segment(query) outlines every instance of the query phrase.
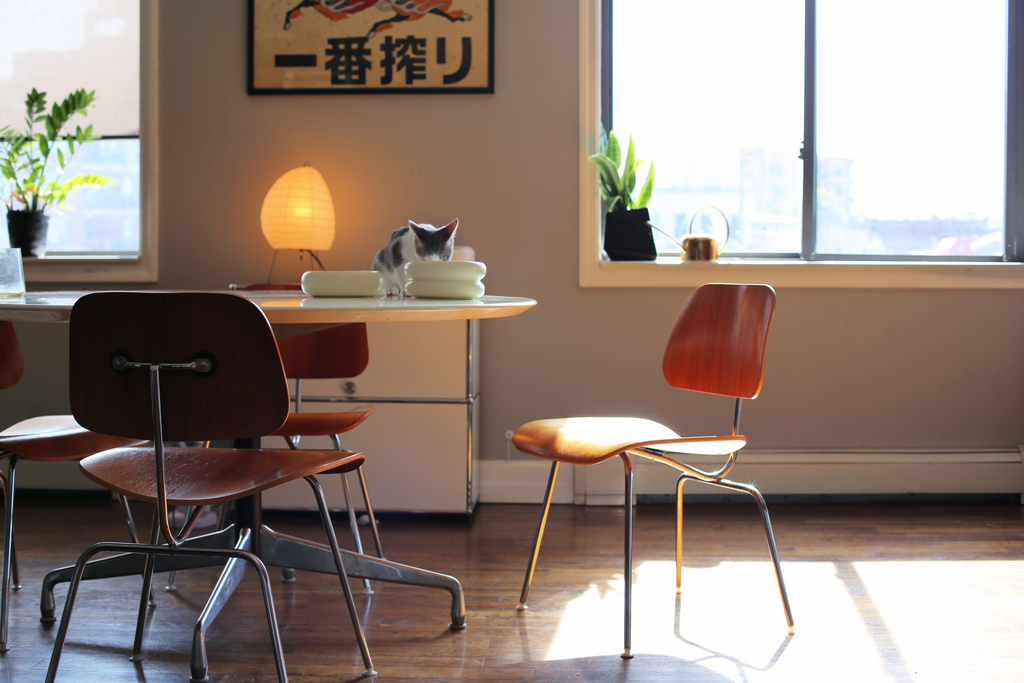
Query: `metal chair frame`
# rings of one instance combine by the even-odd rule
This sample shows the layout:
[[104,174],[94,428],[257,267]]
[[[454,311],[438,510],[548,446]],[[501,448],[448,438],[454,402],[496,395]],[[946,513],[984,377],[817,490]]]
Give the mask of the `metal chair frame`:
[[[725,462],[719,469],[709,472],[683,463],[670,456],[674,451],[645,446],[629,449],[619,454],[624,466],[625,517],[624,525],[624,647],[621,658],[632,659],[631,644],[633,552],[632,548],[633,526],[633,461],[631,456],[645,458],[667,465],[680,472],[676,485],[676,545],[675,550],[676,592],[681,592],[682,574],[682,559],[683,487],[686,481],[697,481],[729,490],[746,493],[754,498],[760,512],[769,549],[772,559],[788,628],[791,635],[795,633],[795,626],[782,572],[776,544],[764,498],[755,486],[725,479],[736,463],[737,451],[729,453]],[[528,610],[527,602],[547,521],[560,462],[553,459],[545,491],[541,514],[526,572],[517,610]],[[732,437],[738,436],[743,398],[737,396],[734,411]],[[680,438],[677,443],[685,444],[688,439]]]

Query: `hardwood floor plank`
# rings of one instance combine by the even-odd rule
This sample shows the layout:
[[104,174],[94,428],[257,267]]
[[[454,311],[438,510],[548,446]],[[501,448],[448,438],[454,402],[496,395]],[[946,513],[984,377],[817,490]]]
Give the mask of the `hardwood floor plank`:
[[[466,591],[468,629],[448,630],[450,598],[445,592],[377,583],[368,597],[353,580],[357,605],[381,681],[549,681],[815,682],[822,681],[1024,681],[1024,516],[1017,505],[916,504],[858,505],[775,505],[771,511],[798,632],[788,637],[779,594],[758,514],[751,504],[688,504],[685,514],[683,590],[675,594],[673,508],[665,506],[639,506],[635,518],[633,660],[622,660],[622,510],[553,506],[526,612],[515,610],[540,506],[480,506],[474,518],[385,516],[379,525],[389,559],[457,576]],[[151,683],[187,680],[192,625],[218,575],[216,568],[179,572],[176,593],[164,593],[165,575],[156,579],[158,607],[149,611],[142,664],[129,662],[141,581],[136,577],[85,583],[79,593],[58,680]],[[24,588],[11,597],[10,652],[0,655],[0,683],[42,681],[57,627],[38,622],[39,584],[46,570],[69,564],[93,541],[127,537],[116,504],[95,500],[19,499],[18,552]],[[270,568],[289,677],[299,683],[361,681],[362,667],[336,577],[299,572],[297,583],[280,583],[280,569]],[[276,681],[258,583],[250,571],[208,634],[211,683]],[[313,515],[268,513],[268,523],[279,531],[322,541],[323,532]],[[343,517],[336,520],[342,545],[352,547]],[[66,588],[59,587],[56,606],[62,607]],[[149,519],[141,505],[135,519]]]

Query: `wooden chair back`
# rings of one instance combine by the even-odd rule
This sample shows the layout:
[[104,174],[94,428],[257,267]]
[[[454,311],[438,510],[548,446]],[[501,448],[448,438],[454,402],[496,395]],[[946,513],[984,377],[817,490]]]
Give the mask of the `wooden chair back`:
[[0,321],[0,390],[15,386],[20,380],[23,374],[24,368],[23,356],[13,323],[9,321]]
[[[353,323],[279,340],[278,344],[287,377],[293,379],[327,379],[356,377],[366,369],[369,359],[367,328],[365,323]],[[262,283],[238,287],[241,291],[301,290],[301,285],[282,283]]]
[[146,439],[154,438],[149,372],[146,368],[117,371],[112,366],[112,357],[121,356],[138,363],[188,363],[202,356],[213,358],[214,370],[204,375],[188,369],[168,369],[160,372],[163,436],[165,441],[200,441],[258,437],[276,431],[288,417],[289,403],[287,383],[269,321],[259,307],[241,296],[222,293],[99,292],[81,297],[73,308],[70,320],[70,398],[73,415],[83,427],[100,433]]
[[765,348],[776,304],[775,291],[768,285],[708,284],[697,288],[683,304],[670,334],[663,360],[663,371],[667,381],[676,388],[741,398],[755,398],[760,392],[763,380]]

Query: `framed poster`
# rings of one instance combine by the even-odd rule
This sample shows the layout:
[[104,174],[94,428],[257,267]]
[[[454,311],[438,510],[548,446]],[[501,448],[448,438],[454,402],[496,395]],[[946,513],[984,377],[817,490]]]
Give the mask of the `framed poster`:
[[494,0],[249,0],[248,94],[385,93],[494,93]]

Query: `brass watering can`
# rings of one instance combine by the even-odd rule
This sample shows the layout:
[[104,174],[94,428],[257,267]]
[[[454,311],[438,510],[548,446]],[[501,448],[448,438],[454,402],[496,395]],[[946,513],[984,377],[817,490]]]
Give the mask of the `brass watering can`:
[[[649,226],[659,231],[671,240],[681,250],[681,257],[683,261],[713,261],[717,259],[724,249],[730,235],[730,230],[728,220],[724,213],[718,208],[711,206],[707,206],[699,209],[692,214],[689,226],[689,235],[683,239],[681,243],[666,232],[652,223],[648,222]],[[694,220],[698,214],[705,210],[713,210],[720,214],[725,222],[726,232],[725,238],[720,246],[714,237],[701,235],[692,235],[692,229]]]

